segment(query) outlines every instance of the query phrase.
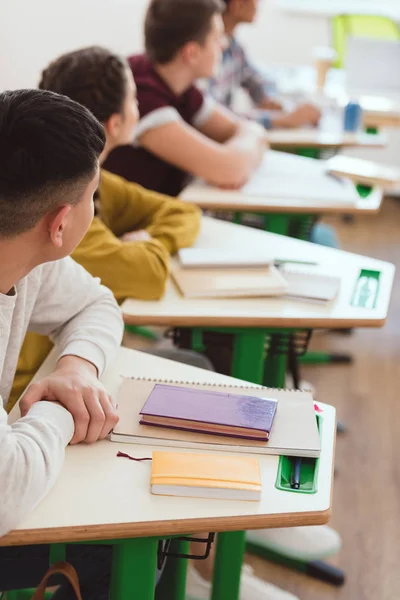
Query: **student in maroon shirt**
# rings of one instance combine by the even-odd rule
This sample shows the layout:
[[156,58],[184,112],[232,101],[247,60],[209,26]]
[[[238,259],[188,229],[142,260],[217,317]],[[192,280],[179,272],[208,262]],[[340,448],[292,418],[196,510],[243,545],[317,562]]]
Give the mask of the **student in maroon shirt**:
[[103,167],[150,189],[177,196],[189,181],[191,176],[196,176],[221,187],[236,188],[243,185],[260,163],[265,149],[264,130],[256,124],[240,119],[205,95],[193,83],[198,79],[212,76],[220,60],[223,40],[223,24],[221,14],[225,5],[219,0],[152,0],[148,9],[145,24],[145,38],[146,54],[129,57],[129,63],[136,82],[140,115],[140,122],[132,145],[119,148],[112,153]]

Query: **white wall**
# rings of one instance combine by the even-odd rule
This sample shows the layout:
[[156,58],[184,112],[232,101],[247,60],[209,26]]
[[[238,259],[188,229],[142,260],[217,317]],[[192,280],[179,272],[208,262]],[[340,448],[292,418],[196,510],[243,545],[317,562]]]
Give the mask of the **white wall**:
[[[0,0],[0,89],[36,86],[42,69],[54,58],[66,51],[93,44],[104,45],[124,54],[140,51],[142,47],[142,29],[143,17],[148,0]],[[273,64],[280,63],[304,64],[311,61],[312,46],[329,43],[329,27],[327,18],[309,15],[296,15],[281,11],[274,0],[262,0],[260,7],[260,17],[256,26],[242,28],[241,36],[246,42],[252,55]]]
[[[0,0],[0,90],[36,86],[43,68],[54,58],[66,51],[93,44],[105,45],[125,55],[142,50],[142,34],[143,18],[148,0]],[[271,64],[308,64],[312,59],[313,46],[330,44],[330,25],[327,17],[310,14],[296,14],[280,9],[278,0],[263,0],[260,4],[260,15],[256,26],[242,26],[240,36],[245,42],[250,54],[258,61],[264,61]],[[394,164],[400,164],[400,131],[390,132],[390,144],[385,150],[365,152],[354,151],[356,154]]]

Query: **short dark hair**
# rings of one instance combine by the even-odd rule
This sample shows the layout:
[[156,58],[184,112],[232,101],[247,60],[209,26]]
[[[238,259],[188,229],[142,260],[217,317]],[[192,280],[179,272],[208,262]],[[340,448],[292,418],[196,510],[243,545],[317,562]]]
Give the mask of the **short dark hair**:
[[127,71],[129,67],[123,58],[105,48],[94,46],[64,54],[50,64],[42,73],[39,88],[63,94],[85,106],[93,113],[100,122],[104,123],[115,113],[122,113],[127,90]]
[[0,237],[11,237],[27,231],[34,227],[45,214],[64,203],[75,204],[80,201],[83,191],[96,172],[99,156],[104,148],[105,140],[104,128],[86,108],[64,96],[45,91],[25,89],[0,93]]
[[145,19],[145,46],[147,55],[152,62],[163,64],[170,62],[184,45],[192,40],[202,44],[205,40],[210,30],[212,17],[223,12],[224,6],[221,0],[151,0]]

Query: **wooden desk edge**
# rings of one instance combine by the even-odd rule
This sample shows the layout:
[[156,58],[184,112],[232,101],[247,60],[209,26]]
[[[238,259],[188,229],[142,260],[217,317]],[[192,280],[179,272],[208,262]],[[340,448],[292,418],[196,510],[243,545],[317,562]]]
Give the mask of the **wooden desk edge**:
[[316,214],[320,215],[333,213],[348,214],[359,214],[363,213],[372,214],[379,212],[382,202],[380,202],[371,208],[368,204],[368,199],[363,200],[361,199],[354,204],[348,205],[347,204],[332,206],[311,205],[287,206],[279,204],[279,198],[274,205],[265,205],[259,202],[255,201],[244,202],[239,199],[230,198],[229,202],[222,200],[215,200],[199,199],[194,196],[190,196],[184,201],[192,203],[204,210],[217,210],[227,212],[256,212],[266,214],[272,213],[287,214]]
[[285,527],[326,524],[330,520],[332,509],[332,498],[331,505],[328,509],[319,512],[289,513],[270,515],[239,516],[165,521],[161,522],[126,523],[76,527],[66,527],[51,529],[21,530],[15,530],[0,540],[0,546],[15,546],[19,545],[60,543],[133,538],[138,537],[157,537],[162,536],[201,533],[205,531],[237,531],[243,529],[251,529]]
[[253,328],[263,329],[270,328],[295,328],[318,329],[328,328],[331,329],[342,329],[355,327],[378,328],[385,326],[387,317],[371,319],[361,319],[350,317],[346,319],[318,318],[303,317],[299,318],[279,317],[264,318],[221,316],[180,316],[158,315],[149,316],[147,315],[131,315],[124,312],[123,317],[126,325],[162,326],[175,327],[186,327],[190,328],[199,327]]
[[[270,140],[267,137],[267,142],[272,149],[286,150],[308,148],[319,150],[319,149],[356,148],[384,148],[387,144],[387,140],[381,138],[376,140],[372,139],[371,140],[351,141],[341,140],[343,141],[335,143],[311,141],[299,141],[285,142]],[[371,134],[371,138],[373,138],[373,134]]]

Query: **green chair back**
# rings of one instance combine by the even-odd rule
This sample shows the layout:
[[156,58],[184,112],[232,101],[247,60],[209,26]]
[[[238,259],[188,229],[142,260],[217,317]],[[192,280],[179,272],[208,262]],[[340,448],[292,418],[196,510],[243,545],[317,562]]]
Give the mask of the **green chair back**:
[[333,25],[333,44],[337,54],[337,60],[335,64],[336,68],[343,68],[345,64],[345,60],[347,49],[347,39],[350,37],[360,37],[383,40],[394,41],[400,40],[400,30],[398,24],[386,17],[369,15],[340,15],[333,18],[332,27]]

